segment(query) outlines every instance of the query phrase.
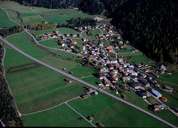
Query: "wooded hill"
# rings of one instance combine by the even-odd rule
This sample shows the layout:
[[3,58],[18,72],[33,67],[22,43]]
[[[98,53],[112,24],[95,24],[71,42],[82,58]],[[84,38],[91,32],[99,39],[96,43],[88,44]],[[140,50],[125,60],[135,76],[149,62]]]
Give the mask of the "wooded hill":
[[[148,56],[158,61],[163,62],[178,63],[178,6],[178,1],[174,0],[117,0],[99,0],[100,2],[97,0],[82,0],[82,2],[80,5],[82,10],[93,14],[93,10],[97,10],[96,7],[101,7],[97,4],[101,3],[105,12],[108,16],[112,18],[112,24],[116,26],[117,28],[122,30],[124,38],[131,42],[131,44],[138,48],[142,51]],[[102,10],[94,12],[97,13],[101,13]],[[93,5],[97,5],[94,9]],[[92,4],[88,4],[92,1]]]

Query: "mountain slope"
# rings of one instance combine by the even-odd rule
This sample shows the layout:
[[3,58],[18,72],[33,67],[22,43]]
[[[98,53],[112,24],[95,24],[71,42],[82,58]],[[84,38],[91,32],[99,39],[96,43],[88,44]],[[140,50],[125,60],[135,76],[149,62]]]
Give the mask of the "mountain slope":
[[74,7],[78,7],[78,5],[80,2],[80,0],[14,0],[22,4],[29,5],[37,6],[41,6],[51,8],[65,8]]
[[[79,8],[86,12],[92,13],[93,14],[92,10],[98,10],[95,8],[100,7],[96,3],[104,4],[103,12],[105,9],[105,14],[112,18],[112,24],[116,26],[117,28],[122,30],[124,38],[131,42],[131,44],[138,48],[142,51],[148,56],[158,61],[165,62],[178,63],[178,6],[178,1],[176,0],[119,0],[93,0],[92,4],[89,4],[91,0],[81,0],[82,3]],[[102,10],[94,12],[99,14]],[[93,7],[93,4],[97,5],[97,6]]]

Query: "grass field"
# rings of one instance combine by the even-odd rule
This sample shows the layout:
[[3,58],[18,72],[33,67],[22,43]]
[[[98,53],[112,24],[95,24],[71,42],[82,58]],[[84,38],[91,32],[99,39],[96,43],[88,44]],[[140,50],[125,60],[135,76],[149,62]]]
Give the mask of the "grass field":
[[9,19],[5,12],[1,9],[0,10],[0,28],[6,28],[15,26],[15,23],[9,20]]
[[[98,95],[98,96],[87,98],[89,99],[82,100],[80,99],[69,102],[70,105],[76,110],[81,113],[85,117],[93,115],[94,119],[93,123],[99,123],[107,127],[112,127],[116,126],[123,127],[142,127],[140,126],[149,127],[153,126],[156,127],[165,127],[162,124],[147,116],[124,105],[116,102],[110,98],[107,97],[102,95]],[[28,116],[23,118],[24,121],[27,126],[40,126],[40,124],[44,126],[45,125],[50,126],[54,126],[57,124],[53,121],[55,120],[59,119],[59,126],[69,126],[65,124],[67,120],[66,115],[67,117],[70,113],[69,120],[69,124],[73,123],[71,120],[75,117],[77,123],[78,121],[80,123],[75,125],[76,126],[83,124],[83,119],[81,123],[79,121],[79,117],[76,117],[75,115],[71,117],[71,112],[66,114],[63,116],[60,114],[62,113],[69,109],[66,105],[62,105],[62,106],[55,108],[55,109],[40,113]],[[45,115],[49,115],[50,119],[48,120]],[[44,120],[40,120],[42,116]],[[133,118],[136,116],[137,114],[137,118]],[[52,119],[55,117],[55,119],[53,120]],[[45,123],[45,119],[47,120]],[[132,113],[132,115],[129,114]]]
[[[70,28],[62,27],[60,28],[55,29],[55,30],[60,32],[62,34],[76,34],[80,33],[75,30]],[[33,31],[34,35],[37,36],[41,35],[45,33],[48,33],[54,31],[54,29],[46,29],[48,30],[43,30]]]
[[[58,56],[51,55],[50,53],[46,51],[39,48],[30,41],[28,36],[24,33],[23,32],[21,33],[15,34],[12,36],[8,37],[8,41],[12,42],[13,44],[25,52],[36,58],[37,58],[51,65],[61,69],[63,68],[67,68],[67,70],[71,71],[75,74],[74,75],[83,77],[84,76],[93,75],[94,71],[92,68],[85,67],[80,64],[80,63],[75,61],[76,59],[76,57],[70,55],[70,54],[60,52],[57,52]],[[82,71],[83,70],[85,71]],[[86,71],[88,72],[85,72]]]
[[[78,85],[66,85],[63,80],[63,77],[45,68],[41,67],[38,67],[30,69],[14,73],[7,73],[7,79],[15,97],[19,108],[22,113],[27,113],[45,109],[46,108],[51,107],[64,101],[74,97],[78,95],[82,92],[82,88]],[[63,105],[63,106],[48,111],[33,115],[23,117],[23,119],[25,126],[69,126],[73,125],[78,126],[88,126],[88,123],[78,120],[79,116],[74,114],[70,109]],[[115,110],[113,106],[110,106],[111,105],[114,101],[110,99],[106,100],[108,98],[103,98],[103,96],[99,96],[98,98],[94,97],[88,100],[84,101],[77,101],[77,103],[73,102],[71,105],[84,115],[88,115],[88,107],[97,107],[92,111],[98,111],[98,113],[104,114],[107,112],[112,113],[108,118],[100,119],[102,115],[98,114],[94,115],[97,117],[97,121],[101,122],[107,126],[116,126],[114,125],[124,126],[127,124],[127,126],[134,126],[132,125],[125,122],[132,119],[128,118],[131,116],[126,115],[121,118],[124,123],[118,122],[120,119],[114,117],[121,114],[118,110]],[[12,49],[7,49],[7,52],[5,61],[5,65],[7,65],[6,69],[13,65],[17,67],[16,61],[11,60],[12,57],[8,57],[13,54],[14,54],[17,60],[19,60],[19,64],[29,63],[30,62],[20,55],[14,53]],[[159,126],[160,124],[149,117],[145,117],[144,121],[145,120],[149,122],[151,120],[153,126]],[[141,126],[146,123],[140,124],[138,122],[133,125],[136,126]],[[124,105],[125,111],[131,110]],[[119,103],[117,103],[119,110],[122,105]],[[110,105],[108,110],[107,104]],[[139,111],[132,110],[136,113]],[[85,104],[87,106],[82,106]]]
[[100,29],[92,29],[94,30],[90,30],[88,34],[90,36],[94,36],[94,38],[97,34],[101,34],[102,33]]
[[142,52],[138,51],[134,53],[133,54],[134,49],[130,46],[127,46],[127,47],[120,50],[119,49],[118,55],[123,57],[127,59],[129,63],[133,63],[137,64],[141,63],[150,65],[153,64],[153,61],[143,54]]
[[[112,127],[116,126],[123,127],[167,127],[158,121],[126,105],[116,101],[106,96],[100,94],[86,99],[77,99],[70,101],[69,100],[77,97],[83,93],[83,86],[76,82],[68,83],[64,81],[65,77],[42,66],[36,64],[6,46],[5,68],[7,80],[15,98],[18,108],[22,114],[22,119],[25,126],[74,126],[87,127],[91,126],[88,122],[81,118],[81,116],[73,111],[65,102],[67,101],[69,105],[85,117],[90,115],[94,115],[94,119],[93,123],[100,123],[107,127]],[[10,42],[23,51],[40,60],[59,69],[66,68],[66,72],[71,71],[73,75],[80,78],[85,81],[94,85],[100,81],[94,75],[97,71],[93,68],[84,66],[80,64],[80,58],[65,52],[50,50],[57,55],[52,55],[49,51],[42,49],[35,45],[26,33],[22,32],[6,37]],[[19,22],[16,12],[20,13],[20,16],[25,24],[33,24],[40,23],[47,20],[50,23],[66,23],[67,20],[78,17],[85,18],[91,16],[77,10],[69,9],[50,9],[34,7],[23,6],[13,2],[0,2],[0,7],[7,11],[9,15],[15,22]],[[132,54],[132,48],[128,47],[125,49],[120,50],[118,54],[125,57],[132,56],[127,60],[132,63],[141,63],[150,64],[153,62],[140,52]],[[135,92],[124,92],[125,98],[130,102],[147,110],[147,106],[143,99],[135,95]],[[178,81],[177,80],[177,72],[171,76],[164,75],[160,77],[161,80],[177,88]],[[164,111],[157,114],[155,114],[178,126],[177,118],[167,111]],[[49,40],[39,42],[47,47],[57,48],[56,40]],[[78,32],[69,28],[59,28],[58,30],[63,34],[78,34]],[[176,106],[177,104],[178,95],[170,96],[166,94],[169,100],[168,103]],[[88,38],[95,39],[95,35],[102,33],[99,29],[95,29],[91,31],[90,30]],[[0,24],[10,24],[5,21],[9,19],[4,12],[0,9],[0,17],[4,17],[2,21],[0,19]],[[32,31],[37,36],[38,36],[44,33],[54,31],[52,30],[44,30],[42,31]],[[75,39],[79,44],[81,46],[81,39]],[[25,65],[32,65],[28,66]]]
[[[80,94],[82,90],[80,87],[76,89],[76,86],[72,86],[65,88],[65,84],[62,79],[60,79],[57,75],[57,74],[50,73],[47,69],[41,67],[37,67],[39,68],[32,69],[15,74],[9,74],[8,79],[12,85],[16,84],[12,82],[16,81],[17,82],[14,89],[17,99],[16,98],[18,105],[23,107],[19,108],[25,112],[30,112],[34,110],[40,110],[41,108],[45,108],[64,101],[68,99],[72,94],[72,96],[76,96]],[[74,75],[81,78],[87,82],[91,83],[95,85],[98,80],[93,74],[96,72],[93,68],[88,67],[84,67],[75,61],[74,57],[71,57],[71,56],[64,53],[60,54],[59,52],[59,56],[54,56],[43,50],[34,45],[29,39],[27,35],[24,33],[19,33],[12,36],[8,37],[8,40],[12,42],[15,45],[27,53],[49,64],[61,69],[62,68],[67,68],[68,71],[72,71]],[[130,101],[135,103],[136,102],[142,106],[146,104],[141,105],[141,103],[142,99],[140,98],[136,101],[136,97],[133,93],[131,96],[127,95],[129,100]],[[19,85],[23,86],[25,85],[29,85],[24,89],[27,90],[32,90],[28,93],[18,93],[19,89]],[[8,65],[13,66],[13,62],[14,58],[11,60],[12,57],[7,57],[8,63],[4,65],[10,66]],[[21,63],[20,58],[16,57],[19,62],[17,63],[22,64],[23,64],[27,62],[30,63],[25,59],[21,59],[23,60]],[[171,118],[167,119],[172,122],[176,122],[174,116],[170,115]],[[7,55],[9,54],[9,56],[15,53],[11,52],[13,51],[9,51]],[[167,114],[162,114],[165,120],[165,118]],[[61,85],[63,89],[58,88],[59,85]],[[29,83],[36,83],[37,85],[32,84],[32,85]],[[35,87],[38,85],[39,89]],[[43,75],[41,75],[41,72],[43,72]],[[28,78],[30,77],[28,76],[34,76],[32,77]],[[50,78],[46,80],[45,78]],[[34,82],[37,81],[40,80],[39,82]],[[64,93],[59,93],[61,91]],[[74,92],[72,93],[67,93],[69,92]],[[30,106],[31,107],[26,107],[26,106]],[[24,79],[22,82],[22,78]],[[51,92],[48,90],[52,90]],[[34,97],[32,96],[30,95],[34,95]],[[44,81],[41,80],[44,79]],[[43,86],[44,88],[41,87]],[[37,93],[36,95],[34,94]],[[54,99],[52,98],[55,97]],[[128,97],[133,97],[131,98]],[[30,118],[29,121],[31,120]]]
[[80,33],[75,30],[70,28],[62,27],[57,30],[62,34],[78,34]]
[[41,7],[34,7],[19,5],[21,4],[11,1],[2,1],[4,2],[0,1],[0,7],[7,9],[10,9],[21,13],[25,15],[30,14],[28,15],[33,14],[35,14],[44,13],[52,11],[56,11],[58,9],[49,9]]
[[79,120],[80,116],[77,115],[71,110],[64,105],[61,106],[56,108],[48,111],[37,114],[32,115],[24,117],[23,116],[23,121],[25,126],[53,126],[61,127],[65,126],[66,127],[72,127],[70,126],[77,127],[90,127],[90,124],[87,124],[89,123],[83,120]]
[[27,24],[33,24],[42,23],[46,21],[39,15],[33,15],[31,16],[23,16],[23,18],[22,18],[24,23]]
[[[52,11],[55,11],[55,8],[54,10],[50,9],[35,7],[33,7],[23,6],[15,2],[6,1],[4,2],[1,1],[0,4],[0,8],[2,8],[7,12],[8,12],[10,18],[14,20],[15,22],[20,23],[19,19],[17,18],[21,18],[22,19],[24,24],[33,24],[40,23],[45,20],[39,15],[41,14]],[[17,13],[21,14],[19,15],[20,17],[17,16]]]
[[131,56],[131,57],[128,61],[131,63],[140,64],[141,63],[150,65],[151,63],[152,65],[152,61],[142,53],[141,52],[139,53],[134,55],[133,53]]
[[40,41],[40,44],[44,45],[51,48],[58,48],[57,41],[54,39],[50,39],[48,40]]
[[[6,75],[10,86],[14,94],[19,108],[22,113],[27,113],[43,109],[49,107],[50,107],[61,102],[74,97],[80,95],[83,89],[80,85],[76,83],[68,84],[64,81],[64,77],[48,69],[41,66],[33,66],[35,67],[31,68],[14,72],[8,72]],[[22,64],[26,64],[33,63],[28,60],[22,56],[14,52],[10,49],[7,49],[6,60],[5,58],[6,72],[9,68],[13,68],[21,65],[21,68],[23,68]],[[12,53],[13,52],[15,56],[18,61],[18,64],[9,57]]]
[[77,17],[84,18],[93,17],[89,15],[78,10],[72,9],[50,9],[39,7],[35,7],[23,6],[15,2],[11,2],[7,1],[4,2],[0,2],[0,7],[5,9],[8,12],[12,11],[16,13],[9,13],[9,16],[12,17],[13,20],[18,21],[18,18],[16,14],[17,13],[21,14],[20,15],[21,20],[22,19],[24,24],[32,24],[43,23],[41,22],[46,21],[53,24],[56,23],[54,24],[60,23],[58,24],[63,24],[67,22],[67,20],[69,20],[73,18],[79,18]]
[[67,23],[65,22],[74,18],[80,18],[78,17],[83,18],[93,17],[89,15],[80,11],[72,9],[60,9],[57,11],[55,11],[49,14],[50,13],[43,14],[43,18],[50,23],[56,23],[54,24],[58,23],[60,24],[64,24]]
[[174,86],[178,86],[178,78],[177,80],[178,76],[178,71],[176,72],[171,75],[168,75],[164,74],[166,75],[161,75],[160,78],[160,80],[170,85]]
[[170,94],[164,93],[168,98],[169,99],[168,104],[172,106],[173,107],[174,107],[178,108],[178,101],[177,103],[178,99],[178,91],[177,93],[178,89],[178,78],[177,80],[178,76],[178,72],[176,71],[171,75],[165,74],[160,76],[159,80],[166,85],[168,85],[174,88],[174,90],[175,90],[173,94]]
[[[110,127],[119,126],[124,127],[128,127],[132,126],[137,127],[141,126],[148,127],[146,126],[151,127],[150,124],[151,121],[153,127],[160,127],[161,125],[156,121],[153,120],[155,119],[152,119],[144,115],[144,114],[134,110],[131,108],[120,103],[116,102],[112,99],[108,97],[101,95],[99,95],[92,98],[88,98],[87,100],[79,101],[72,101],[70,104],[84,115],[94,115],[96,122],[100,122],[105,125],[103,126]],[[135,118],[135,114],[136,116],[138,118]],[[132,115],[129,114],[132,113]]]

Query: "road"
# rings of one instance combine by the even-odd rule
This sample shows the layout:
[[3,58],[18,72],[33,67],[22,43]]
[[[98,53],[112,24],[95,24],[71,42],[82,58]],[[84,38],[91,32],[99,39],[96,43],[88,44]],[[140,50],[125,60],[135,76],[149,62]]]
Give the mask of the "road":
[[176,128],[178,127],[161,118],[141,108],[133,104],[118,97],[112,94],[107,92],[107,91],[100,89],[95,86],[84,81],[76,77],[61,70],[56,68],[41,61],[33,57],[28,54],[27,54],[21,50],[16,47],[5,39],[3,39],[0,35],[0,40],[5,44],[13,49],[24,56],[33,61],[40,64],[41,65],[50,69],[51,69],[51,70],[63,75],[63,76],[67,77],[84,85],[85,86],[92,88],[103,94],[112,98],[129,106],[136,109],[137,110],[138,110],[156,119],[170,127],[175,128]]
[[153,98],[161,104],[167,107],[168,110],[176,116],[178,117],[178,114],[172,109],[158,98],[156,97],[152,94],[151,94]]
[[[176,116],[178,117],[178,114],[165,103],[160,100],[160,99],[156,97],[152,94],[150,93],[154,99],[160,103],[161,104],[167,107],[168,110]],[[143,71],[139,69],[137,70],[143,73]],[[149,77],[149,74],[144,72],[144,74],[148,75]]]
[[0,127],[3,126],[1,127],[5,127],[5,125],[2,121],[1,119],[0,121]]
[[81,117],[86,121],[93,127],[97,127],[95,124],[88,120],[88,119],[75,109],[69,104],[67,103],[69,102],[65,102],[66,105],[74,112]]
[[40,113],[52,110],[61,106],[65,104],[66,103],[68,103],[72,101],[76,100],[80,98],[79,96],[75,97],[74,97],[70,99],[56,105],[45,109],[33,112],[24,114],[22,114],[22,117],[28,116]]
[[65,52],[72,55],[76,56],[80,56],[81,58],[81,54],[77,54],[63,50],[64,49],[52,48],[48,47],[43,45],[38,42],[40,41],[37,41],[35,37],[26,29],[23,30],[33,39],[33,40],[36,44],[37,45],[46,49],[51,50],[58,51]]

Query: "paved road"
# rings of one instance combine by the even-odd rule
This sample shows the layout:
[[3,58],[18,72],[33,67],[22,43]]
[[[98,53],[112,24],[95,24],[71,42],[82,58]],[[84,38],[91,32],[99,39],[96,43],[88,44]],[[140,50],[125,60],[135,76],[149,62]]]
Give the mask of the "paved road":
[[0,119],[0,127],[5,127],[5,125]]
[[[158,98],[154,96],[154,95],[150,93],[155,100],[156,100],[161,104],[167,107],[168,110],[176,116],[178,117],[178,114],[171,108],[165,103],[163,102]],[[143,73],[144,72],[143,71],[139,69],[139,71]],[[149,74],[148,73],[144,73],[145,74],[149,76]]]
[[95,86],[84,81],[76,77],[61,70],[56,68],[41,61],[33,57],[28,54],[27,54],[21,50],[16,47],[5,39],[3,39],[0,35],[0,40],[5,44],[21,54],[31,60],[50,69],[51,69],[51,70],[63,75],[64,76],[69,78],[80,83],[81,83],[86,86],[94,89],[101,93],[102,93],[116,100],[128,105],[129,106],[135,108],[135,109],[140,111],[152,117],[169,126],[169,127],[176,128],[177,128],[176,126],[157,116],[137,106],[116,96],[112,94],[107,92],[107,91],[100,89]]
[[156,97],[152,94],[151,94],[155,100],[156,100],[161,104],[167,107],[168,110],[176,116],[178,117],[178,114],[166,104],[160,100],[160,99]]

